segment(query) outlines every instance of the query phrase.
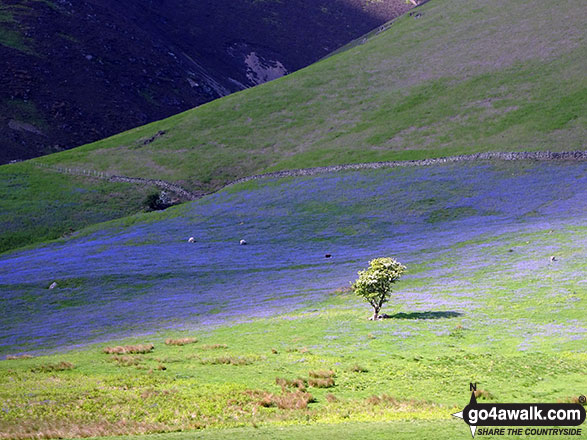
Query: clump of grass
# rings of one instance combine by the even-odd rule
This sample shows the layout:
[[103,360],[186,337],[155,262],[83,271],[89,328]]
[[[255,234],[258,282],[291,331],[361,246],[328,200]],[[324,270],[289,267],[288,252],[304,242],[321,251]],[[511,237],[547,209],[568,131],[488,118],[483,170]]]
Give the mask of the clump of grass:
[[327,377],[329,378],[322,378],[314,379],[312,378],[308,380],[308,384],[310,387],[319,388],[329,388],[335,386],[335,382],[333,378],[331,377]]
[[228,348],[227,344],[209,344],[201,346],[201,349],[206,350],[226,349]]
[[314,402],[315,398],[311,394],[304,391],[297,390],[292,392],[284,392],[279,395],[267,392],[251,392],[252,395],[258,398],[257,404],[264,407],[275,407],[286,410],[299,409],[306,409],[309,403]]
[[301,378],[294,379],[292,380],[284,378],[276,377],[275,381],[277,385],[282,386],[282,391],[285,392],[285,388],[289,387],[290,388],[296,388],[302,391],[305,391],[307,385],[307,381],[305,379]]
[[253,363],[253,359],[245,357],[225,356],[221,356],[221,357],[202,359],[200,361],[201,364],[205,364],[216,365],[220,364],[231,365],[248,365]]
[[459,324],[449,333],[449,337],[462,338],[464,337],[464,334],[465,328]]
[[182,346],[189,344],[195,343],[198,341],[197,338],[191,338],[186,338],[172,339],[170,338],[165,340],[165,344],[167,345]]
[[332,370],[320,370],[316,371],[309,371],[309,376],[312,378],[331,378],[336,376],[335,372]]
[[103,350],[104,353],[109,354],[143,354],[152,352],[154,348],[154,344],[144,344],[142,345],[131,345],[123,346],[105,347]]
[[291,347],[286,349],[286,352],[290,353],[295,352],[302,353],[310,353],[307,347]]
[[494,398],[494,397],[489,391],[482,389],[481,389],[473,391],[476,398],[481,399],[490,400]]
[[366,401],[369,405],[374,405],[391,404],[392,406],[396,406],[399,402],[394,398],[393,397],[386,394],[384,394],[381,396],[373,395],[367,398]]
[[352,372],[361,373],[365,373],[369,371],[368,369],[363,367],[358,364],[355,364],[349,368],[349,371]]
[[76,367],[71,362],[61,361],[62,362],[44,364],[31,369],[32,372],[50,372],[70,370]]
[[331,393],[327,393],[325,396],[326,400],[330,403],[334,403],[339,401],[339,400],[335,395]]
[[139,365],[141,361],[140,357],[136,356],[120,355],[113,355],[110,359],[114,362],[120,366],[128,367],[133,366]]
[[6,360],[12,360],[29,359],[34,357],[31,355],[26,354],[23,354],[19,355],[8,355],[6,356]]

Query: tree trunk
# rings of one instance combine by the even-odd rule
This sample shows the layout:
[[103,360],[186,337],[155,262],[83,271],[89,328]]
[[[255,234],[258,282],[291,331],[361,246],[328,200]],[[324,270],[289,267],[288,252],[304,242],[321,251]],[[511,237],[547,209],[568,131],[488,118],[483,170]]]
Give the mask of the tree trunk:
[[379,314],[380,308],[378,307],[374,307],[374,312],[372,318],[374,321],[379,319]]

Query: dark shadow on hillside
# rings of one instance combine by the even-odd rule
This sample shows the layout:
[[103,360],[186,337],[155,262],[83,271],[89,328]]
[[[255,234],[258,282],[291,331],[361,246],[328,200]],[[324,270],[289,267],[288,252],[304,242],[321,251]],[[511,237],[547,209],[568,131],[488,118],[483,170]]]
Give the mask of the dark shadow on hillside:
[[421,319],[444,319],[455,318],[463,315],[462,313],[453,311],[428,311],[424,312],[398,313],[391,315],[386,315],[385,318],[388,319],[414,319],[412,320]]
[[[413,8],[413,4],[404,0],[333,0],[311,1],[157,0],[97,0],[76,2],[75,9],[70,2],[27,2],[26,9],[16,2],[0,3],[3,15],[9,18],[1,20],[0,47],[2,94],[12,99],[0,99],[0,115],[5,115],[6,123],[0,123],[0,164],[39,156],[99,140],[120,132],[174,115],[223,96],[261,83],[308,66],[335,50],[373,30]],[[101,60],[108,60],[108,69],[100,67]],[[55,87],[55,78],[68,87]],[[51,57],[39,57],[43,53],[51,53]],[[79,55],[83,46],[84,56]]]

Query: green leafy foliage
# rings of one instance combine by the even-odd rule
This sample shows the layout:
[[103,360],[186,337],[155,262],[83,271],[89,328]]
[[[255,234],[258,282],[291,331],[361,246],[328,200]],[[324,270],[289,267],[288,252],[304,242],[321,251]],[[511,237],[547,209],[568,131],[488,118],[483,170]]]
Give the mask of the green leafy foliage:
[[359,277],[352,285],[353,291],[359,296],[363,298],[373,307],[374,311],[373,320],[378,319],[380,310],[383,304],[387,302],[391,296],[393,284],[397,282],[407,268],[394,259],[388,257],[386,258],[377,258],[369,262],[369,268],[358,272]]

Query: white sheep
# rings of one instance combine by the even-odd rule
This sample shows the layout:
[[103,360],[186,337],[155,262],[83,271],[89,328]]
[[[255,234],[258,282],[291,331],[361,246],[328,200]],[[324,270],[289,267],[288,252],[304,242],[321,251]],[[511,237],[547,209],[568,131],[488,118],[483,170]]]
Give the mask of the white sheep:
[[247,245],[247,244],[246,240],[242,239],[240,241],[240,245]]
[[51,290],[57,287],[58,284],[55,282],[53,282],[49,287],[50,291]]
[[188,242],[189,243],[193,243],[195,242],[195,238],[193,237],[189,237]]

